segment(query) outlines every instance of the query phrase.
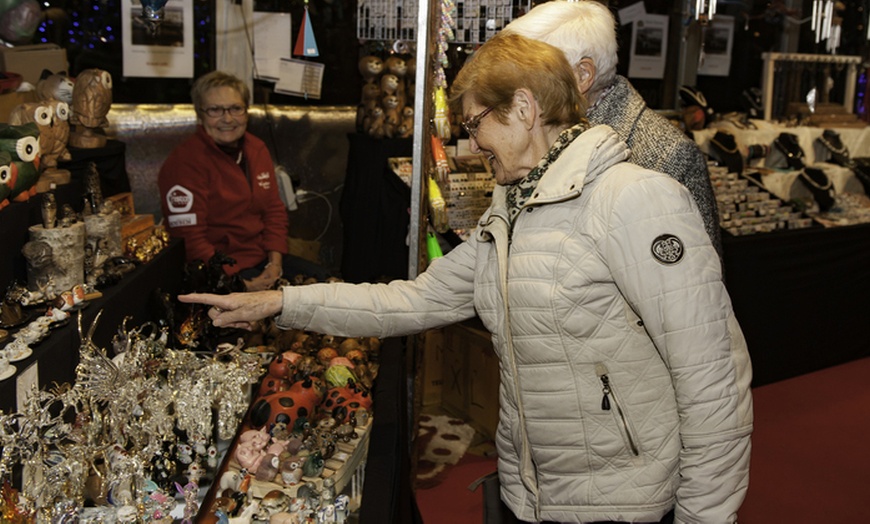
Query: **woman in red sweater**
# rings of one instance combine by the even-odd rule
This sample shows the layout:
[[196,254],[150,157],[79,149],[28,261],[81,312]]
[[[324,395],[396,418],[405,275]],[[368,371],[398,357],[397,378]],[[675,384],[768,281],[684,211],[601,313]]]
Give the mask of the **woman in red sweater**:
[[191,95],[198,122],[197,131],[174,149],[163,165],[158,176],[162,210],[170,235],[184,239],[188,261],[198,260],[207,261],[218,251],[234,259],[236,264],[223,266],[228,275],[239,274],[249,291],[268,289],[285,273],[289,275],[301,274],[322,280],[328,277],[327,272],[318,265],[288,254],[287,238],[288,216],[284,205],[280,198],[271,155],[264,142],[247,131],[250,90],[243,80],[218,70],[198,78],[192,87]]

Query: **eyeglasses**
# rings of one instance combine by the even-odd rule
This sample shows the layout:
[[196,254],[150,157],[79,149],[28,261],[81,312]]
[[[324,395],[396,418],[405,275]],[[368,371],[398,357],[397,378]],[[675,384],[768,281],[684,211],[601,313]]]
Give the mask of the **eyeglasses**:
[[231,116],[236,117],[244,115],[247,111],[247,106],[233,105],[231,106],[210,106],[201,110],[208,116],[214,118],[222,117],[225,113],[229,113]]
[[491,112],[495,108],[492,106],[487,108],[480,113],[472,117],[461,123],[461,125],[466,132],[472,137],[476,139],[477,135],[478,128],[482,119]]

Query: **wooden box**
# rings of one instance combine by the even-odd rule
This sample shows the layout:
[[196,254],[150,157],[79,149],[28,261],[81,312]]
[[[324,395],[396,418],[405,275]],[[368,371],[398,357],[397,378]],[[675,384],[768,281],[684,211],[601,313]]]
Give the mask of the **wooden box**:
[[150,214],[138,215],[135,212],[135,207],[133,197],[131,192],[123,192],[106,198],[106,200],[112,201],[117,211],[121,214],[121,230],[122,244],[126,245],[127,241],[132,238],[141,241],[148,237],[154,228],[154,216]]

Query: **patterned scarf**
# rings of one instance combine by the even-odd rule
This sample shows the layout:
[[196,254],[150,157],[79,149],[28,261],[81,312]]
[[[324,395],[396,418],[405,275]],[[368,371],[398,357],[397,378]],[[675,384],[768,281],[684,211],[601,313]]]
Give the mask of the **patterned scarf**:
[[562,131],[555,142],[536,167],[531,170],[529,174],[518,182],[510,186],[506,193],[506,203],[512,227],[522,207],[534,192],[539,182],[549,167],[576,138],[591,126],[585,119],[580,123]]

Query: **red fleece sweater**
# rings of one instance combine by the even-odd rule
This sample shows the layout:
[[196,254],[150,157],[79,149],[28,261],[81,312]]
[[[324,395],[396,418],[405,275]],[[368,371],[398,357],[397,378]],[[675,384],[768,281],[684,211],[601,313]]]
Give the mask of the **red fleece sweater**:
[[217,250],[236,259],[236,265],[223,267],[229,275],[256,265],[266,259],[268,250],[287,254],[287,236],[288,216],[279,195],[272,159],[264,142],[248,132],[243,139],[243,153],[246,160],[250,181],[235,159],[219,149],[213,140],[199,125],[197,132],[179,145],[169,156],[161,168],[158,179],[162,210],[170,235],[185,239],[187,260],[209,260]]

